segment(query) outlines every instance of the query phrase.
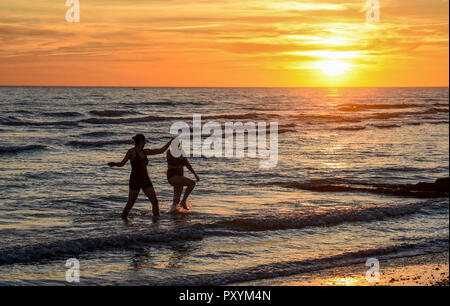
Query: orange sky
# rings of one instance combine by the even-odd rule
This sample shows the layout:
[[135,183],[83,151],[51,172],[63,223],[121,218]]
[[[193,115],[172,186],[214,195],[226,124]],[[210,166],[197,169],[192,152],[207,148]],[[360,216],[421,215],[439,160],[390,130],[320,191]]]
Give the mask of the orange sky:
[[[365,16],[365,0],[272,0],[183,0],[81,0],[81,23],[68,23],[65,19],[66,10],[65,0],[1,0],[0,5],[0,85],[111,86],[449,86],[449,9],[448,0],[381,0],[380,23],[367,23]],[[329,71],[330,65],[338,71]]]

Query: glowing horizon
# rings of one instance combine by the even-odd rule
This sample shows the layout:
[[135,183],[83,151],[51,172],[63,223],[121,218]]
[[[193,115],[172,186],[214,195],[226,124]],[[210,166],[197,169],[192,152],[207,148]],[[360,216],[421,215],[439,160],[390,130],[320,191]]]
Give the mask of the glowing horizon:
[[184,1],[140,0],[81,0],[81,23],[68,23],[65,19],[66,10],[65,0],[44,0],[31,4],[25,0],[0,2],[0,85],[59,86],[138,86],[283,87],[301,86],[310,87],[379,87],[448,86],[449,80],[448,25],[448,0],[381,0],[381,22],[369,23],[365,17],[365,0],[309,0],[303,1],[281,0],[251,0],[243,2],[228,0],[200,0],[190,3]]

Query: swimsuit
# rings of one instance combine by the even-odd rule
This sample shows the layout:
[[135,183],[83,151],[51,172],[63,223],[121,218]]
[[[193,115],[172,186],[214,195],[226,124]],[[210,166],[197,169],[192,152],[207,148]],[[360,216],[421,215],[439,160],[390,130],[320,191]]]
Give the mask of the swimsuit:
[[136,157],[131,161],[132,171],[130,176],[129,187],[132,190],[138,190],[138,191],[142,188],[143,190],[149,187],[152,187],[152,183],[148,175],[147,169],[148,161],[149,163],[147,156],[144,151],[145,158],[142,158],[139,154],[135,148],[136,153]]
[[168,152],[167,159],[168,165],[176,167],[177,168],[168,168],[167,173],[167,179],[169,180],[171,177],[176,176],[183,176],[184,174],[184,169],[183,169],[187,162],[186,157],[177,157],[179,158],[174,157],[169,153]]

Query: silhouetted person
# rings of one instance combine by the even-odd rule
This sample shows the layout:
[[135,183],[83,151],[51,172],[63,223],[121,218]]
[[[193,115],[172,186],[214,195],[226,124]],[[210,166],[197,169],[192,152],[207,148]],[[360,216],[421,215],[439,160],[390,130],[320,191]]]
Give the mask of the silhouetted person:
[[118,163],[113,162],[107,163],[111,167],[115,166],[118,167],[122,167],[130,160],[132,168],[129,183],[129,192],[128,201],[122,213],[122,219],[126,219],[138,196],[141,188],[149,199],[152,205],[152,211],[154,216],[158,216],[160,215],[158,199],[147,171],[148,159],[147,155],[155,155],[164,153],[170,145],[173,140],[173,138],[165,145],[162,148],[154,150],[150,149],[144,149],[146,141],[144,134],[138,134],[132,138],[135,144],[134,148],[129,149],[122,161]]
[[[201,181],[199,177],[194,170],[185,156],[184,152],[181,151],[181,142],[177,139],[178,143],[178,147],[182,154],[178,157],[174,157],[168,149],[167,154],[166,152],[168,165],[167,176],[168,182],[174,187],[174,191],[173,204],[172,208],[174,208],[180,203],[184,209],[188,210],[186,203],[187,198],[194,188],[196,184],[196,182],[184,176],[184,166],[186,166],[195,177],[197,181]],[[179,202],[184,186],[187,187],[184,194],[183,199]]]

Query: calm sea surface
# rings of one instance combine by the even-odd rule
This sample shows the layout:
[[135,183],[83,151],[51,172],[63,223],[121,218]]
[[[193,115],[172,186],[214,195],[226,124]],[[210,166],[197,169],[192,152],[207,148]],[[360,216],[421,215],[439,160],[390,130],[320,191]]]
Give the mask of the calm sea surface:
[[[234,284],[245,281],[291,275],[346,264],[363,264],[368,257],[385,258],[448,251],[449,196],[430,192],[413,192],[410,185],[449,176],[449,88],[353,88],[339,89],[317,88],[37,88],[0,87],[0,284],[65,284],[66,259],[77,258],[81,267],[81,284],[152,285],[193,284]],[[170,126],[177,120],[192,124],[193,113],[201,114],[204,122],[279,122],[279,161],[274,169],[259,169],[259,158],[189,158],[201,178],[190,198],[193,208],[191,213],[177,216],[163,214],[157,221],[150,216],[148,199],[141,193],[127,224],[119,218],[127,199],[130,164],[122,168],[109,168],[105,163],[121,160],[132,144],[131,136],[143,132],[148,138],[147,147],[158,148],[168,140]],[[149,172],[163,210],[168,210],[172,197],[172,189],[167,182],[165,154],[150,157]]]

